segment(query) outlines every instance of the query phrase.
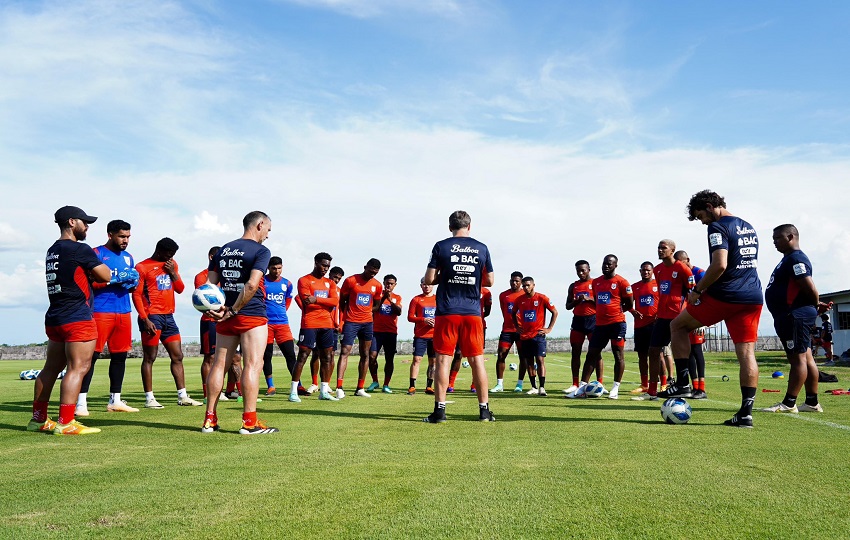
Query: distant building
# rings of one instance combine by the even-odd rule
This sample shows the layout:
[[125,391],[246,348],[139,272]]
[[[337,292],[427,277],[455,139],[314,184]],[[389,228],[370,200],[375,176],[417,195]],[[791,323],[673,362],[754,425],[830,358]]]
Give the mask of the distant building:
[[[821,294],[820,301],[828,303],[833,301],[833,306],[831,310],[827,311],[834,329],[833,338],[833,354],[839,356],[850,348],[850,290],[843,290],[843,291]],[[820,325],[820,317],[816,322]]]

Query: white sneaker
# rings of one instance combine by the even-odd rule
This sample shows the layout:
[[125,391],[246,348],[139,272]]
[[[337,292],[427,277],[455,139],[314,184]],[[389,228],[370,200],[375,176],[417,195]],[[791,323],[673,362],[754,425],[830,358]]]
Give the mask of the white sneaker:
[[609,394],[609,391],[603,387],[602,395],[604,396]]
[[799,412],[814,412],[823,413],[824,410],[820,403],[814,406],[810,406],[810,405],[803,403],[797,406]]
[[337,400],[338,399],[339,400],[344,398],[345,396],[345,394],[342,388],[337,388],[335,392]]
[[88,417],[90,414],[86,406],[77,405],[75,411],[75,416],[80,417]]
[[547,393],[545,389],[546,388],[540,387],[539,390],[538,395],[542,397],[547,397]]
[[580,386],[580,387],[575,390],[575,391],[571,393],[566,395],[565,398],[571,399],[582,398],[586,397],[585,390],[585,386]]
[[223,393],[225,392],[221,392],[219,397],[219,401],[227,401],[231,400]]
[[631,397],[632,402],[633,401],[655,401],[659,400],[658,396],[656,395],[654,396],[647,393],[640,394],[642,395]]
[[145,402],[145,408],[156,409],[162,409],[165,407],[159,403],[156,399],[152,399]]
[[498,383],[495,387],[490,390],[490,392],[503,392],[504,390],[503,385],[499,384]]
[[617,400],[618,398],[619,389],[612,389],[609,393],[607,397],[609,398],[607,399]]
[[291,402],[296,403],[301,403],[301,400],[302,401],[298,395],[297,391],[289,394],[288,400]]
[[795,414],[799,412],[797,406],[789,407],[785,405],[781,402],[780,402],[770,407],[760,409],[761,412],[765,412],[788,413]]
[[338,401],[340,400],[331,393],[324,392],[320,392],[319,399],[319,400]]
[[307,392],[310,394],[315,393],[318,389],[319,391],[319,386],[314,384],[312,384],[312,385],[308,387]]
[[116,403],[110,403],[107,407],[107,412],[139,412],[139,409],[130,406],[123,400],[121,400]]
[[201,406],[202,402],[195,400],[188,395],[184,397],[178,397],[178,406]]
[[354,395],[357,397],[365,397],[369,398],[372,396],[366,392],[365,389],[360,388],[362,389],[357,389]]
[[525,393],[527,393],[527,395],[538,395],[539,393],[539,389],[537,388],[533,388]]
[[570,394],[576,391],[579,387],[576,385],[572,385],[568,388],[563,390],[563,393],[566,394]]

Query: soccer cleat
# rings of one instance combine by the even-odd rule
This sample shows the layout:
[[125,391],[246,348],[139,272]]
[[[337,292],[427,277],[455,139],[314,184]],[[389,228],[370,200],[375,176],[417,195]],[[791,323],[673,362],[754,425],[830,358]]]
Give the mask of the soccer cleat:
[[178,402],[177,402],[179,406],[201,406],[203,402],[196,401],[188,395],[184,397],[178,397]]
[[538,395],[539,393],[539,389],[537,388],[533,388],[526,392],[527,395]]
[[407,394],[408,395],[415,395],[416,393],[416,388],[412,386],[408,389]]
[[90,415],[90,414],[86,406],[77,405],[75,411],[75,416],[78,417],[86,417]]
[[635,396],[630,399],[633,401],[656,401],[659,399],[657,395],[651,395],[647,393],[645,393],[639,396]]
[[30,420],[27,426],[27,431],[48,433],[53,432],[58,423],[48,418],[43,422],[40,422],[34,419]]
[[674,382],[668,385],[667,389],[662,391],[658,393],[658,398],[665,399],[673,397],[692,398],[692,393],[690,385],[679,387]]
[[345,393],[342,388],[337,388],[335,392],[337,400],[340,400],[344,398],[345,397]]
[[226,392],[225,395],[228,399],[233,400],[237,400],[241,397],[238,391],[236,390],[231,390],[233,391]]
[[299,396],[307,396],[311,395],[311,392],[308,392],[308,390],[302,386],[299,385],[297,388],[297,392]]
[[548,394],[547,393],[545,389],[546,388],[540,387],[539,390],[538,395],[543,397],[547,397]]
[[239,433],[243,435],[250,435],[267,434],[278,433],[279,429],[267,426],[263,421],[257,420],[256,426],[248,427],[243,423],[242,427],[240,428]]
[[523,391],[523,386],[518,384],[514,389],[514,393],[522,393]]
[[339,398],[338,398],[331,393],[325,392],[320,392],[319,396],[319,400],[335,401],[339,401]]
[[221,392],[219,397],[219,401],[229,401],[230,399],[222,392]]
[[368,392],[372,392],[380,387],[379,383],[376,381],[374,381],[368,386],[367,391]]
[[216,421],[211,420],[207,419],[202,426],[201,431],[203,433],[212,433],[219,430],[219,427]]
[[794,414],[798,413],[798,409],[796,405],[789,407],[785,405],[781,402],[780,402],[770,407],[759,409],[762,412],[790,413]]
[[582,398],[586,398],[585,387],[586,386],[581,386],[578,388],[573,392],[569,394],[565,395],[565,398],[571,399]]
[[454,393],[454,387],[451,387],[451,386],[447,388],[446,392],[449,393]]
[[603,387],[602,390],[602,396],[605,396],[609,394],[609,391]]
[[609,393],[607,397],[608,399],[617,400],[618,398],[619,393],[619,389],[612,389]]
[[428,423],[441,423],[446,422],[446,418],[445,413],[439,414],[435,412],[429,415],[423,419],[423,422]]
[[564,395],[565,394],[569,394],[574,392],[579,389],[579,386],[575,385],[572,385],[568,388],[563,390]]
[[473,386],[470,387],[470,392],[472,393],[476,393],[476,388]]
[[62,424],[56,423],[53,432],[54,435],[82,435],[99,433],[101,430],[98,428],[93,428],[85,426],[75,420],[74,420],[68,424]]
[[659,390],[662,391],[666,391],[669,385],[668,384],[664,384],[662,385],[661,385]]
[[746,428],[753,428],[753,420],[752,416],[748,416],[739,418],[737,413],[730,419],[725,421],[724,425],[733,427]]
[[156,409],[163,409],[164,407],[155,399],[149,399],[151,400],[147,400],[145,404],[145,408]]
[[503,385],[501,384],[497,384],[495,387],[490,390],[490,392],[503,392],[504,390]]
[[365,397],[369,398],[372,396],[366,392],[363,388],[361,388],[356,390],[354,395],[357,397]]
[[302,401],[298,395],[297,391],[295,392],[291,392],[289,395],[288,399],[290,402],[297,403],[301,403],[301,400]]
[[648,388],[641,386],[637,387],[629,392],[634,395],[639,395],[647,392]]
[[307,390],[308,394],[312,394],[319,390],[319,386],[314,384],[312,384]]
[[107,409],[108,412],[139,412],[139,409],[130,406],[123,400],[121,400],[116,403],[112,403],[108,404]]
[[270,397],[276,395],[276,387],[269,387],[266,392],[265,395],[265,396]]
[[386,394],[392,394],[393,392],[389,386],[387,385],[386,385],[382,387],[382,392]]
[[814,412],[823,413],[824,410],[820,403],[813,406],[804,403],[797,406],[799,412]]
[[426,387],[425,392],[426,394],[430,395],[434,395],[435,392],[433,388],[431,387]]
[[692,399],[707,399],[707,395],[705,391],[701,390],[694,390],[692,393]]
[[479,409],[479,422],[495,422],[496,418],[493,414],[489,409]]

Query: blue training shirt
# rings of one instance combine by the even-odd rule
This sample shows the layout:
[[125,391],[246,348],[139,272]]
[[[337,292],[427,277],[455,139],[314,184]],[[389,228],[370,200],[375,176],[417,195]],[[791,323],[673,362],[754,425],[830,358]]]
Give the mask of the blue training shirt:
[[[94,294],[93,313],[113,313],[122,314],[131,312],[131,301],[132,291],[124,288],[121,284],[109,284],[102,288],[94,288]],[[110,268],[111,276],[116,277],[120,272],[132,269],[136,266],[132,255],[125,251],[115,252],[103,245],[93,249],[99,260]]]
[[428,268],[439,269],[439,286],[436,293],[436,315],[481,315],[480,298],[482,276],[493,271],[492,263],[487,245],[469,237],[451,237],[434,244]]
[[797,281],[812,276],[812,266],[808,257],[799,249],[785,255],[773,271],[765,291],[765,302],[774,319],[785,316],[790,313],[799,318],[809,317],[813,319],[817,314],[817,310],[814,305],[800,296]]
[[293,298],[293,284],[287,279],[282,277],[275,281],[270,281],[267,276],[264,278],[266,305],[268,319],[268,323],[278,325],[289,324],[288,316],[286,308],[286,300]]
[[763,296],[761,284],[757,272],[758,260],[758,239],[755,229],[747,222],[735,216],[725,216],[708,225],[708,237],[709,255],[720,249],[728,250],[727,266],[720,278],[708,287],[707,292],[714,298],[725,302],[739,304],[763,304]]
[[[248,281],[252,270],[266,271],[272,253],[260,243],[253,240],[239,238],[224,245],[210,262],[209,270],[219,274],[219,285],[225,296],[225,306],[232,306]],[[268,317],[265,305],[265,280],[261,279],[256,293],[240,310],[238,315]]]

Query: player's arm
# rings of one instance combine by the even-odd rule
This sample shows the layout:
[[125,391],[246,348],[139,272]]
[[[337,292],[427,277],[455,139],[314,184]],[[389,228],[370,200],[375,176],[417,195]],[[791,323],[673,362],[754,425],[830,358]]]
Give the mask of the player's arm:
[[424,278],[424,283],[431,285],[437,285],[439,281],[439,268],[431,268],[429,267],[426,271]]
[[218,272],[214,270],[211,270],[208,272],[207,283],[218,286],[220,279]]
[[144,294],[147,286],[146,273],[143,268],[140,272],[138,266],[136,268],[140,275],[139,282],[141,286],[138,286],[132,293],[132,299],[145,333],[153,334],[157,331],[155,325],[150,321],[146,306],[145,305],[145,298]]
[[249,279],[245,285],[231,308],[230,312],[234,315],[238,313],[255,295],[259,288],[264,275],[263,270],[252,269],[249,275]]
[[179,273],[177,263],[172,259],[170,259],[163,264],[163,268],[170,276],[172,283],[172,288],[177,294],[181,294],[185,290],[185,286]]
[[91,269],[89,273],[94,283],[102,284],[106,284],[108,285],[112,278],[110,268],[105,264],[101,263]]
[[490,271],[482,275],[482,280],[481,285],[485,287],[489,287],[495,285],[495,279],[494,272]]
[[400,302],[394,303],[392,301],[392,297],[390,296],[389,298],[390,302],[389,306],[390,304],[391,313],[396,316],[400,316],[402,313],[401,300],[398,301]]
[[819,294],[811,277],[807,275],[795,280],[799,288],[799,294],[807,303],[816,307],[816,308],[820,308],[821,305],[828,306],[828,304],[819,303]]
[[291,282],[289,282],[286,290],[285,301],[285,309],[288,311],[292,302],[292,292],[293,288]]
[[483,309],[482,318],[486,318],[487,317],[491,314],[492,306],[492,297],[488,297],[488,301],[482,305]]
[[574,283],[568,287],[568,292],[565,306],[567,310],[572,310],[579,304],[581,300],[577,300],[574,293]]
[[514,326],[517,330],[519,332],[521,332],[521,326],[519,320],[517,316],[518,308],[516,300],[514,303],[514,308],[511,313],[511,318],[513,322]]
[[422,321],[422,317],[417,317],[417,308],[418,302],[416,297],[414,297],[409,304],[407,320],[410,322],[415,324]]
[[315,303],[330,310],[339,305],[342,310],[342,299],[339,293],[339,290],[335,284],[332,281],[328,296],[327,298],[320,297],[316,297]]
[[722,276],[726,269],[728,264],[728,250],[720,248],[715,250],[711,254],[711,262],[699,284],[690,291],[687,298],[689,304],[694,304],[702,293]]
[[554,305],[550,302],[546,304],[546,309],[550,312],[551,316],[549,324],[547,328],[544,328],[539,331],[539,335],[548,335],[552,330],[555,324],[559,314],[557,310]]

